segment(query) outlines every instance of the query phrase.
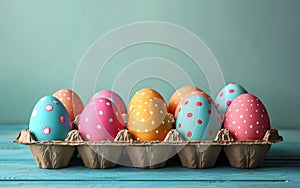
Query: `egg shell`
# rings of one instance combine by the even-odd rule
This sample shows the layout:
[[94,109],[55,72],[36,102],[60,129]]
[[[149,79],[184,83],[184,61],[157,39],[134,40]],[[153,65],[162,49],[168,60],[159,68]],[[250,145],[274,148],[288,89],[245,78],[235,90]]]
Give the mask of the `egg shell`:
[[155,141],[157,140],[162,141],[165,137],[172,127],[171,120],[167,112],[166,108],[165,103],[162,99],[158,98],[140,98],[139,101],[135,101],[133,104],[131,100],[132,107],[128,114],[129,115],[128,120],[128,130],[136,140],[147,141]]
[[183,102],[187,100],[189,98],[193,96],[202,96],[206,98],[206,100],[207,98],[209,103],[213,103],[215,106],[215,104],[212,99],[209,95],[202,91],[192,91],[188,93],[183,97],[182,98],[179,104],[177,105],[174,116],[175,118],[176,119],[178,115],[178,113],[180,109],[183,104]]
[[45,96],[38,101],[34,107],[30,118],[29,125],[29,129],[31,133],[35,136],[36,140],[40,141],[51,140],[64,140],[67,136],[68,132],[73,128],[71,120],[69,115],[63,104],[56,98],[52,96]]
[[71,121],[74,121],[76,116],[81,113],[84,108],[84,106],[79,96],[73,91],[69,89],[61,89],[54,93],[53,96],[60,100],[61,103],[63,104],[67,111],[71,119]]
[[221,90],[217,96],[215,101],[218,111],[224,114],[225,114],[228,108],[235,98],[242,94],[247,93],[247,91],[240,85],[236,83],[232,82],[227,85]]
[[219,114],[216,109],[207,98],[202,96],[196,95],[190,97],[185,100],[179,111],[178,116],[176,122],[176,128],[180,133],[186,140],[213,140],[221,127],[221,120]]
[[161,99],[163,102],[165,107],[166,105],[164,98],[155,90],[151,88],[144,88],[140,90],[135,93],[131,99],[129,105],[128,104],[128,109],[132,108],[132,104],[138,103],[141,99],[147,98],[156,99],[154,98]]
[[[122,114],[126,114],[127,113],[126,106],[122,98],[121,97],[121,96],[114,92],[110,90],[101,90],[97,92],[94,96],[94,97],[101,98],[105,98],[111,101],[119,108],[119,112]],[[93,96],[92,99],[90,100],[93,100]]]
[[114,140],[115,136],[117,135],[118,131],[124,129],[124,123],[123,119],[119,110],[113,102],[108,99],[104,98],[95,98],[90,101],[84,109],[80,116],[78,126],[78,130],[85,141],[99,141]]
[[228,129],[232,134],[235,140],[262,140],[267,130],[271,128],[270,125],[270,120],[266,109],[262,102],[255,96],[251,94],[242,94],[235,99],[229,107],[225,115],[224,128]]
[[175,113],[177,106],[181,104],[184,96],[189,93],[193,91],[202,91],[202,90],[196,87],[192,86],[185,86],[176,90],[171,97],[168,104],[168,112],[174,115],[175,117]]

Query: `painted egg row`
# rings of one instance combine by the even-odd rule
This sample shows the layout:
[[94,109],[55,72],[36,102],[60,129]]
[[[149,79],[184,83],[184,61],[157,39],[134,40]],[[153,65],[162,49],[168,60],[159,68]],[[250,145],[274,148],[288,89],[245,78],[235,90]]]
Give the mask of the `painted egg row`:
[[[78,124],[78,130],[85,141],[100,141],[113,140],[119,131],[127,127],[129,131],[136,140],[145,141],[155,140],[162,141],[172,128],[173,116],[176,121],[176,128],[186,140],[213,140],[222,126],[223,118],[223,114],[225,114],[224,123],[224,127],[230,131],[236,140],[253,140],[262,139],[265,133],[270,127],[270,122],[268,114],[262,102],[256,96],[249,94],[241,85],[234,83],[230,83],[223,88],[219,93],[215,102],[207,93],[196,87],[190,86],[186,86],[179,89],[172,95],[167,106],[163,96],[152,88],[145,88],[137,91],[131,99],[129,104],[127,113],[126,106],[122,98],[114,92],[109,90],[102,90],[98,92],[89,100],[88,104],[84,107],[78,95],[71,90],[63,89],[56,92],[51,96],[47,96],[41,99],[35,106],[30,119],[29,128],[38,140],[63,140],[72,128],[72,122],[78,114],[81,114]],[[128,117],[127,126],[124,120],[124,116]]]

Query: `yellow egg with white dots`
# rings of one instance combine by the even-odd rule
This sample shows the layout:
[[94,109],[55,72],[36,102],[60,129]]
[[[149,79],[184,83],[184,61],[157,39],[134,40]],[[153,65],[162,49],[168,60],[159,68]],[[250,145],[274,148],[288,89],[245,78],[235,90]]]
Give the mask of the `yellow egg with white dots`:
[[159,93],[155,94],[155,95],[160,97],[153,96],[148,98],[143,95],[141,95],[145,97],[139,97],[137,101],[135,97],[130,103],[128,115],[129,115],[128,120],[128,130],[136,140],[145,141],[155,141],[157,140],[162,141],[170,130],[172,129],[171,119],[167,111],[165,102]]

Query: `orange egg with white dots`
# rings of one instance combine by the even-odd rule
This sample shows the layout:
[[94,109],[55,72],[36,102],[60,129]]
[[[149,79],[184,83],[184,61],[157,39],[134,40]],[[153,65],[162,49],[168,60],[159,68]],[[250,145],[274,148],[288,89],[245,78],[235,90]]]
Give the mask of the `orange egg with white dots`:
[[135,93],[133,97],[132,97],[128,107],[130,108],[128,108],[129,110],[132,105],[133,104],[140,101],[141,99],[146,98],[157,98],[162,100],[165,106],[166,106],[165,102],[162,96],[155,90],[151,88],[144,88],[140,90]]
[[185,97],[186,93],[187,94],[194,91],[202,91],[202,90],[196,87],[192,86],[184,86],[175,91],[175,92],[171,97],[168,104],[168,112],[174,115],[175,118],[175,113],[177,106],[181,104],[184,96]]
[[152,98],[142,97],[138,100],[132,101],[131,100],[128,115],[129,115],[127,128],[134,138],[134,139],[142,141],[162,141],[165,137],[172,127],[171,119],[167,112],[164,99],[154,97]]
[[83,111],[84,107],[84,106],[79,96],[73,91],[69,89],[61,89],[54,93],[53,96],[57,98],[63,104],[67,111],[70,116],[72,122],[73,120],[74,122],[75,117]]

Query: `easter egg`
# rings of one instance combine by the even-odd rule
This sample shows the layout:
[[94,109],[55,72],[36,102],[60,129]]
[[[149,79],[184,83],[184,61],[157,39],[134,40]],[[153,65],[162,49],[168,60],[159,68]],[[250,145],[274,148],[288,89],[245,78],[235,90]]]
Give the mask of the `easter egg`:
[[119,112],[122,114],[126,114],[127,113],[126,106],[122,98],[116,93],[110,90],[101,90],[97,92],[94,96],[94,97],[101,98],[105,98],[109,100],[114,103],[115,106],[119,108]]
[[168,104],[168,112],[174,115],[174,117],[176,117],[175,113],[177,106],[181,104],[182,102],[183,97],[187,94],[193,91],[202,91],[202,90],[196,87],[192,86],[185,86],[178,89],[176,90],[171,97]]
[[129,104],[128,107],[129,111],[132,110],[132,104],[138,103],[141,99],[148,98],[155,99],[153,98],[160,99],[161,99],[161,103],[162,101],[166,107],[166,105],[165,102],[163,98],[156,90],[149,88],[144,88],[140,90],[135,93],[131,99]]
[[235,99],[229,107],[225,115],[224,124],[224,128],[228,129],[232,134],[235,140],[262,140],[267,130],[270,129],[270,122],[268,114],[266,109],[262,102],[255,96],[251,94],[242,94]]
[[215,107],[207,98],[203,96],[196,95],[188,98],[184,100],[183,104],[180,109],[178,115],[176,122],[176,128],[180,133],[186,140],[213,140],[221,127],[221,119]]
[[131,109],[128,114],[129,115],[128,120],[128,130],[136,140],[147,141],[155,141],[157,140],[162,141],[165,137],[172,127],[171,120],[167,112],[166,106],[164,101],[160,98],[150,98],[144,97],[146,98],[139,98],[139,100],[131,101]]
[[80,134],[85,141],[101,141],[114,140],[115,136],[117,135],[118,131],[124,129],[124,122],[121,113],[114,103],[108,99],[104,98],[98,98],[96,97],[87,104],[80,116],[78,126],[78,130]]
[[219,93],[216,98],[215,103],[216,101],[216,106],[219,112],[225,114],[227,110],[227,109],[235,98],[242,94],[247,93],[247,91],[240,85],[236,83],[232,82],[225,86]]
[[189,98],[193,96],[201,96],[205,97],[208,101],[208,102],[213,104],[214,106],[215,104],[212,99],[209,95],[202,91],[192,91],[188,93],[183,97],[182,98],[179,104],[177,105],[174,116],[175,118],[176,119],[178,115],[179,109],[180,111],[182,104],[183,106],[183,102],[187,100]]
[[67,111],[62,103],[56,98],[52,96],[45,96],[38,101],[34,107],[30,117],[29,126],[29,131],[35,136],[36,140],[40,141],[51,140],[64,140],[67,136],[68,132],[73,128],[70,117]]
[[79,96],[73,91],[69,89],[61,89],[54,93],[53,96],[60,100],[61,103],[63,104],[67,111],[71,119],[71,121],[74,121],[75,117],[79,114],[81,113],[84,108],[84,106]]

